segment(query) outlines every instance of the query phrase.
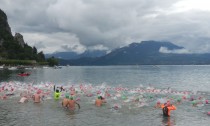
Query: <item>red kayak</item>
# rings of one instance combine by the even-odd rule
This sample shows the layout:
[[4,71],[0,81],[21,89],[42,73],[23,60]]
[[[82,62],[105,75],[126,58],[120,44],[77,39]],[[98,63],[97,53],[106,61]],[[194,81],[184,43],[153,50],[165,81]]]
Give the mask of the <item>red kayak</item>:
[[19,73],[18,76],[29,76],[31,74],[29,73]]

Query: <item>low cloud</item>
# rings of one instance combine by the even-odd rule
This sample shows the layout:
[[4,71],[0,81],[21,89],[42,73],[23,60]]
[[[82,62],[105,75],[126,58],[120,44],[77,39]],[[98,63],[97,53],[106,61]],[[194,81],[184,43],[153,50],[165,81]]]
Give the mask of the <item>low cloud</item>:
[[42,42],[46,48],[41,48],[46,53],[69,50],[80,52],[93,48],[113,50],[115,48],[125,46],[133,42],[139,42],[145,40],[159,40],[168,41],[184,47],[193,52],[210,52],[210,46],[208,46],[210,42],[210,33],[208,28],[210,27],[210,10],[207,5],[209,5],[210,1],[203,0],[199,0],[199,2],[193,2],[190,0],[163,0],[159,1],[155,0],[130,0],[126,1],[118,0],[38,0],[34,1],[24,0],[0,0],[1,2],[0,7],[8,16],[9,23],[13,32],[18,32],[24,35],[25,40],[29,45],[33,45],[38,42]]
[[168,53],[181,54],[190,54],[190,52],[186,49],[176,49],[170,50],[166,47],[160,47],[159,52],[162,53]]
[[86,49],[84,46],[78,45],[62,45],[61,48],[64,49],[65,52],[69,52],[67,51],[72,52],[77,52],[79,54],[83,53]]

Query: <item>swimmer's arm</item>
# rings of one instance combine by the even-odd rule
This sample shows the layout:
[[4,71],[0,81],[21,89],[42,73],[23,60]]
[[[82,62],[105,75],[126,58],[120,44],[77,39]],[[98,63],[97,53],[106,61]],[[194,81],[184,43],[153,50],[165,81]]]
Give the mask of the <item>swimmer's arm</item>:
[[54,86],[54,92],[55,90],[55,84]]
[[176,107],[173,105],[172,105],[167,108],[171,110],[176,110]]
[[161,108],[164,108],[165,107],[162,103],[161,106]]
[[[69,108],[70,104],[69,101],[67,102],[65,107]],[[62,107],[64,103],[63,102],[62,100]]]
[[79,110],[80,109],[80,105],[76,102],[75,102],[78,106]]

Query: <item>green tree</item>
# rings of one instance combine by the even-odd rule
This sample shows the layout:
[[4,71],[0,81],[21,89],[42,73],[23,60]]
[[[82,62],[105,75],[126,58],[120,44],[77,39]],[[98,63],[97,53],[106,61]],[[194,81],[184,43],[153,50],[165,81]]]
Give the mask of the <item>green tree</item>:
[[53,57],[49,58],[48,57],[47,61],[49,64],[49,66],[53,66],[58,65],[58,59],[57,59]]
[[37,50],[35,46],[33,48],[33,54],[37,54]]
[[42,62],[40,61],[45,61],[45,56],[42,51],[38,53],[38,56],[37,61]]

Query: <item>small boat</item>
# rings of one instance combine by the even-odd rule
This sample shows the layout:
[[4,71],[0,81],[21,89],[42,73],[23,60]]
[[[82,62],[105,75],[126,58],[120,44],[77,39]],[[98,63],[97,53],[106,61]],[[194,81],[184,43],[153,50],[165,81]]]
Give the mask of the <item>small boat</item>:
[[29,73],[19,73],[18,76],[29,76],[31,74]]
[[17,70],[17,67],[9,67],[8,70]]
[[4,66],[0,66],[0,69],[4,69]]
[[63,67],[61,66],[54,66],[54,69],[61,69]]

